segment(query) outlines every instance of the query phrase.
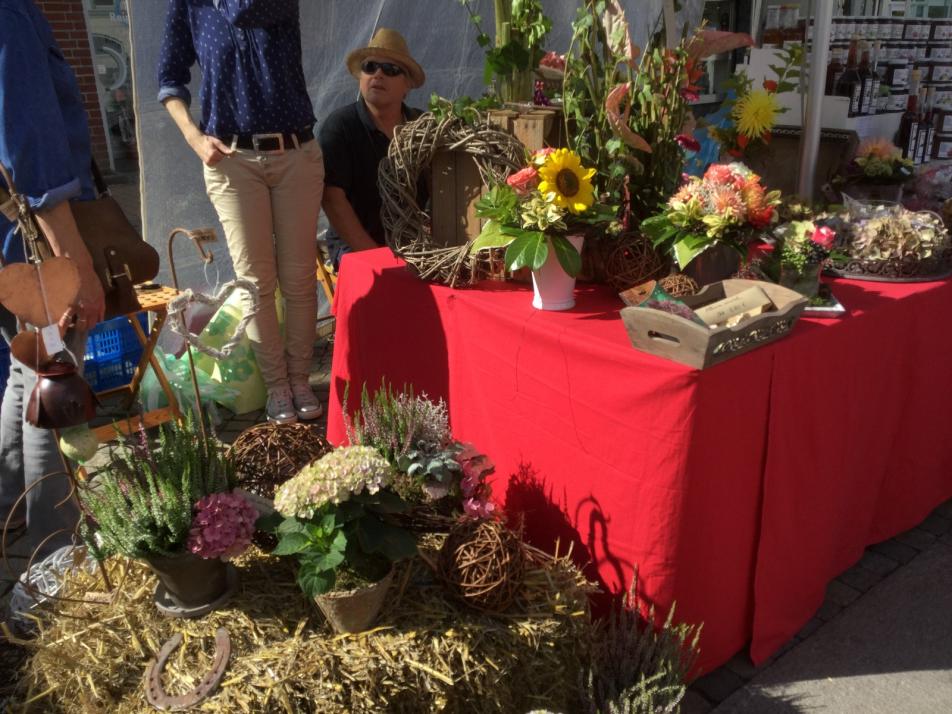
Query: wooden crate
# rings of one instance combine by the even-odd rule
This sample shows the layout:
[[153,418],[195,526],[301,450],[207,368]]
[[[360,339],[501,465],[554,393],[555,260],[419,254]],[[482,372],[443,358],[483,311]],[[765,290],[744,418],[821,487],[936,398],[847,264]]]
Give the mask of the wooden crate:
[[789,333],[807,304],[807,299],[799,293],[769,282],[731,279],[708,285],[696,295],[679,298],[692,310],[741,292],[755,285],[763,289],[776,307],[775,311],[764,313],[748,319],[733,327],[707,328],[681,317],[652,308],[628,307],[622,309],[621,316],[633,346],[642,351],[673,360],[697,369],[704,369],[778,339]]

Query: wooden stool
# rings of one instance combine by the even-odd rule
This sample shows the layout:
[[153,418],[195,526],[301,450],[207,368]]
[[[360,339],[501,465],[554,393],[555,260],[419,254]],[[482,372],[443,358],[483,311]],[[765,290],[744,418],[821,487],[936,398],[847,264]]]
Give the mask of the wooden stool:
[[[172,420],[182,421],[182,414],[176,397],[154,353],[155,348],[167,316],[167,304],[180,293],[173,288],[164,286],[150,289],[135,288],[142,310],[125,315],[143,349],[142,354],[130,384],[101,392],[100,395],[125,390],[129,391],[122,408],[129,410],[137,394],[147,366],[151,367],[168,401],[168,406],[146,412],[141,414],[115,420],[111,423],[92,430],[98,440],[102,443],[116,438],[118,432],[127,435],[137,430],[140,422],[147,429]],[[143,312],[150,313],[154,316],[150,334],[146,336],[137,317]]]

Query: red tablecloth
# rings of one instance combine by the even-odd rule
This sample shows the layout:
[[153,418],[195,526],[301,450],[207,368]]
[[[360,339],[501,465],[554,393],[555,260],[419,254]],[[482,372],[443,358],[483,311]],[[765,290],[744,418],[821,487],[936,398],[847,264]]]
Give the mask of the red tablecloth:
[[[477,445],[497,463],[493,492],[511,510],[524,514],[527,536],[544,547],[569,546],[607,590],[623,590],[637,565],[641,591],[664,610],[676,599],[678,619],[703,623],[701,667],[710,670],[752,641],[754,657],[761,657],[795,632],[815,611],[827,581],[858,558],[865,544],[908,526],[952,492],[947,465],[952,443],[935,442],[945,457],[921,455],[917,467],[931,472],[898,499],[890,491],[903,486],[900,473],[887,480],[883,472],[914,459],[904,448],[919,448],[942,424],[918,431],[907,410],[921,399],[935,423],[939,399],[952,393],[952,379],[936,369],[944,364],[944,350],[927,354],[929,315],[915,318],[917,308],[941,315],[935,304],[952,300],[947,284],[886,287],[877,292],[846,284],[836,294],[861,313],[825,327],[803,321],[790,338],[701,372],[633,350],[618,315],[622,303],[604,288],[580,287],[576,309],[558,314],[533,310],[529,287],[505,283],[458,291],[421,282],[385,249],[350,255],[344,260],[335,303],[337,318],[328,437],[337,444],[346,439],[340,409],[345,383],[351,382],[351,408],[362,383],[373,389],[384,378],[448,400],[454,436]],[[870,378],[902,383],[898,386],[867,383]],[[876,455],[882,448],[893,455],[882,464]],[[932,369],[914,360],[931,357]],[[884,438],[903,433],[902,443]]]

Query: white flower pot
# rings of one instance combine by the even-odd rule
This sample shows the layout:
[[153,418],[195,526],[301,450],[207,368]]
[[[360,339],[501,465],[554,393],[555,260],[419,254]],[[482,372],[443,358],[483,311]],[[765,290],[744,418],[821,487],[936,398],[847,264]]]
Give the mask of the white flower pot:
[[[532,271],[534,294],[532,305],[535,309],[556,311],[570,309],[575,306],[574,291],[576,278],[567,274],[563,269],[556,256],[554,250],[550,244],[548,257],[540,269]],[[580,252],[584,238],[583,234],[565,236],[573,246]]]

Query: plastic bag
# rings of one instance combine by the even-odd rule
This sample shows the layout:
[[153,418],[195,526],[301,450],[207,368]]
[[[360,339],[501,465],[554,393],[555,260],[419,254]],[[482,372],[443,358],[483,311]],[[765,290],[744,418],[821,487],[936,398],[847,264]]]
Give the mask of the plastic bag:
[[[188,366],[187,357],[177,358],[164,352],[156,346],[154,354],[162,369],[180,406],[183,411],[195,411],[195,397]],[[212,424],[219,425],[223,420],[217,408],[216,403],[226,406],[240,397],[238,389],[215,381],[210,375],[196,367],[196,374],[204,410]],[[145,410],[149,411],[167,406],[168,400],[153,370],[147,369],[140,385],[139,397]]]

